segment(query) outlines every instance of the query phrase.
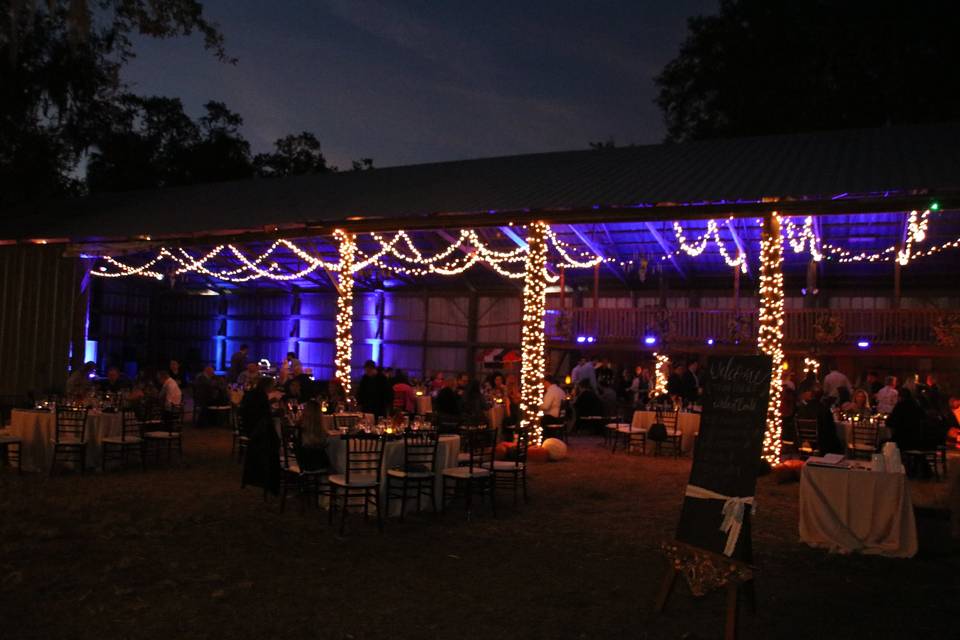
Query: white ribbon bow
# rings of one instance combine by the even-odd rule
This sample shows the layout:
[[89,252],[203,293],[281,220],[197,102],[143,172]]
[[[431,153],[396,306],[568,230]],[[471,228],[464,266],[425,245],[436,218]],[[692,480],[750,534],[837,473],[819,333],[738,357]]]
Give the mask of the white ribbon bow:
[[754,505],[754,497],[734,497],[723,495],[695,485],[688,485],[685,492],[686,496],[699,499],[705,499],[724,500],[724,505],[722,510],[723,518],[719,530],[728,534],[726,544],[723,552],[727,557],[732,556],[740,534],[746,505]]

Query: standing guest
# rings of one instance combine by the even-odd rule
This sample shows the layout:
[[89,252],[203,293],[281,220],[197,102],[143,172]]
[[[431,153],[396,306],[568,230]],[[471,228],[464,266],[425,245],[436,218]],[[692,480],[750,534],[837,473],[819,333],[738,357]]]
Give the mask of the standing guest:
[[434,408],[438,414],[446,418],[459,418],[463,411],[462,404],[462,399],[456,389],[456,379],[451,377],[446,380],[446,384],[438,393],[434,402]]
[[876,395],[884,385],[875,371],[869,371],[866,376],[865,389],[869,394],[871,399],[875,399]]
[[244,394],[240,409],[244,432],[249,438],[244,463],[242,486],[250,485],[260,487],[275,494],[279,492],[281,470],[279,457],[280,439],[273,424],[270,401],[268,395],[273,382],[265,378],[258,381],[255,387],[249,392]]
[[942,397],[935,374],[929,373],[926,377],[924,386],[922,390],[922,396],[928,406],[939,408],[943,404]]
[[92,376],[95,372],[96,366],[94,362],[87,362],[72,373],[66,383],[66,395],[72,397],[87,396],[93,388]]
[[179,361],[175,359],[170,359],[168,369],[171,378],[179,385],[182,386],[184,383],[184,378]]
[[594,392],[588,380],[582,380],[574,403],[574,411],[578,422],[577,429],[582,428],[583,424],[581,421],[586,417],[598,417],[603,416],[604,410],[602,403],[598,394]]
[[246,368],[236,379],[237,384],[243,387],[244,390],[250,390],[254,388],[261,378],[259,366],[257,362],[248,362]]
[[182,394],[179,386],[167,370],[161,370],[158,374],[158,379],[161,385],[158,396],[160,406],[167,410],[172,410],[179,407],[182,403]]
[[960,425],[960,396],[952,396],[949,400],[949,405],[950,409],[954,416],[956,422]]
[[684,395],[684,380],[687,372],[686,367],[683,363],[679,363],[674,368],[667,381],[667,393],[671,396],[677,396],[682,398]]
[[613,382],[614,374],[611,363],[609,359],[598,359],[594,368],[597,385],[595,389],[599,391],[601,386],[613,386]]
[[684,401],[689,404],[696,402],[699,398],[702,391],[702,385],[698,373],[699,363],[696,359],[690,362],[683,375],[682,390],[682,396]]
[[100,382],[99,387],[100,391],[107,393],[117,393],[127,391],[131,388],[129,381],[122,377],[120,370],[114,366],[108,367],[106,378]]
[[345,390],[340,381],[336,378],[331,378],[327,383],[328,408],[330,412],[337,412],[347,408],[348,398]]
[[634,406],[637,407],[646,405],[649,399],[649,394],[652,387],[650,369],[640,366],[636,366],[636,376],[631,384],[631,390]]
[[894,376],[888,376],[885,380],[885,385],[875,393],[877,412],[881,414],[887,415],[891,413],[898,402],[899,396],[897,389],[897,378]]
[[308,375],[303,372],[303,368],[299,361],[298,361],[289,369],[287,380],[284,386],[285,393],[287,390],[287,385],[296,382],[300,390],[300,398],[306,400],[316,395],[314,388],[313,381]]
[[387,415],[387,407],[393,405],[387,403],[389,389],[386,378],[378,369],[375,361],[369,360],[364,364],[364,373],[357,385],[356,396],[361,409],[365,413],[369,413],[379,418]]
[[840,395],[840,389],[846,389],[848,399],[852,394],[852,386],[847,376],[839,371],[835,363],[830,366],[830,371],[825,377],[822,384],[824,396],[830,398],[839,399]]
[[416,397],[413,389],[408,382],[408,379],[405,372],[401,370],[396,370],[394,377],[393,392],[393,409],[405,412],[411,414],[415,413],[416,407]]
[[794,376],[792,371],[785,371],[782,376],[782,388],[780,414],[784,424],[791,423],[794,417],[797,403],[797,397],[796,386],[793,381]]
[[245,369],[247,365],[247,360],[249,348],[247,344],[242,344],[239,350],[231,356],[230,365],[228,372],[228,381],[232,382],[236,382],[241,374]]
[[572,369],[570,373],[571,381],[574,388],[578,388],[583,374],[583,368],[587,361],[586,357],[581,357],[576,364]]
[[395,370],[391,367],[386,367],[383,372],[390,385],[392,386],[395,374]]
[[545,393],[540,409],[543,412],[545,424],[555,424],[559,422],[560,415],[563,403],[566,397],[565,392],[556,384],[555,379],[548,375],[543,378]]
[[917,403],[909,389],[901,388],[899,392],[899,399],[893,410],[887,418],[886,423],[892,434],[892,439],[898,446],[901,451],[912,449],[920,446],[923,436],[923,427],[926,420],[926,414]]

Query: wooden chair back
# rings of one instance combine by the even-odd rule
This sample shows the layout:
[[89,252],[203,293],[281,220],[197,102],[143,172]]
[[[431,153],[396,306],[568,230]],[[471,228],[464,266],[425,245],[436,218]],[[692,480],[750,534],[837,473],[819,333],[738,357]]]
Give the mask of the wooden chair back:
[[381,479],[383,454],[385,441],[382,436],[364,433],[355,433],[343,436],[346,452],[345,477],[347,484],[349,484],[351,475],[375,473],[378,485]]
[[411,471],[434,472],[435,463],[439,441],[437,432],[432,430],[405,431],[403,438],[404,442],[404,471]]
[[58,406],[56,410],[55,421],[55,442],[59,443],[65,441],[77,441],[82,442],[85,440],[86,428],[86,421],[88,410],[85,408],[77,408],[62,406]]

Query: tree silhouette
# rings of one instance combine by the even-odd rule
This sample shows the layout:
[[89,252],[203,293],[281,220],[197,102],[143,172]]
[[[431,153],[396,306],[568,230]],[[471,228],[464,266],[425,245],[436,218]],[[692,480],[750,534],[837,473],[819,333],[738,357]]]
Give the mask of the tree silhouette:
[[327,165],[326,160],[321,151],[321,144],[313,133],[305,131],[299,134],[286,136],[275,141],[275,152],[258,154],[254,157],[253,164],[257,173],[261,177],[281,177],[286,176],[329,172],[336,169]]
[[960,118],[960,87],[952,80],[960,59],[960,40],[956,37],[957,13],[953,3],[917,0],[908,4],[841,0],[794,2],[783,0],[722,0],[718,15],[689,18],[689,33],[676,58],[669,62],[655,80],[660,90],[656,100],[664,114],[670,141],[720,137],[953,120]]

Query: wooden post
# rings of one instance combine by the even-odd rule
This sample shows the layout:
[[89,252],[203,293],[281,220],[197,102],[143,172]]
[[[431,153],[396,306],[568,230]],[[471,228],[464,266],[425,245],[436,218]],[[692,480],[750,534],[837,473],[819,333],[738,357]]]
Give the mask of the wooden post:
[[476,347],[478,332],[479,297],[476,291],[472,291],[468,300],[467,321],[467,348],[466,352],[467,358],[467,366],[468,370],[475,366],[476,358]]
[[735,313],[739,313],[740,301],[740,294],[741,272],[740,267],[734,267],[733,290],[733,306]]
[[421,379],[426,380],[427,375],[426,371],[427,349],[429,325],[429,297],[425,290],[422,295],[423,311],[424,322],[421,343]]
[[[895,309],[899,309],[901,304],[901,272],[902,266],[899,259],[894,259],[894,288],[892,306]],[[898,243],[895,258],[899,258],[900,253],[902,250],[902,243]]]
[[594,326],[593,330],[594,336],[599,339],[600,318],[599,303],[599,263],[594,267],[593,304]]

